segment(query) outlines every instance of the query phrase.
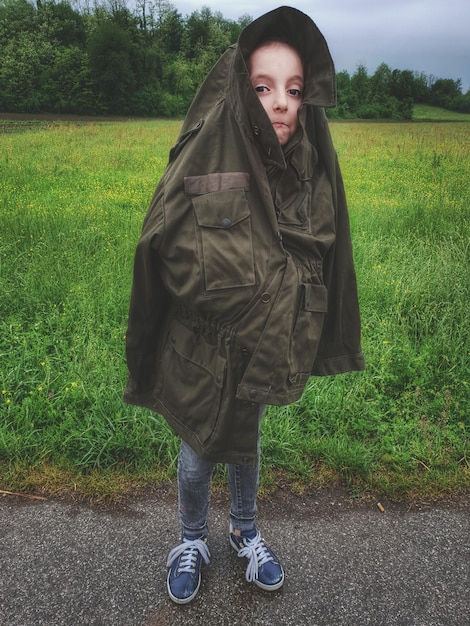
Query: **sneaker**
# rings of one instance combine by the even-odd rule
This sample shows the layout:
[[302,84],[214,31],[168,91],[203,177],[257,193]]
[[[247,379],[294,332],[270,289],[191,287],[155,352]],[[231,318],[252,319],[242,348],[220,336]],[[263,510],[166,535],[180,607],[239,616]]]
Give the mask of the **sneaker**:
[[167,566],[169,569],[167,580],[167,587],[170,598],[175,602],[179,604],[184,604],[190,602],[196,595],[199,589],[201,581],[201,571],[202,559],[208,565],[210,554],[207,544],[207,537],[203,536],[197,539],[193,539],[183,538],[181,543],[170,551],[167,561]]
[[247,559],[246,580],[255,584],[263,590],[272,591],[279,589],[283,585],[284,579],[284,572],[280,563],[277,557],[265,542],[260,533],[255,528],[251,531],[245,531],[239,536],[234,534],[232,526],[230,526],[230,542],[232,546],[237,552],[239,557],[244,557]]

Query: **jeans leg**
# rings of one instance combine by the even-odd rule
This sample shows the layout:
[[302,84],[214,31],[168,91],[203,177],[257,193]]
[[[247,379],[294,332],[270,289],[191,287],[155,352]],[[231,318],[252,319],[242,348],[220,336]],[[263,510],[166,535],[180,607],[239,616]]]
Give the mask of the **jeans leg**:
[[215,463],[202,460],[186,442],[181,441],[181,445],[178,464],[178,479],[179,511],[182,537],[191,538],[198,538],[202,535],[208,535],[208,526],[207,522],[212,475]]
[[[247,531],[252,530],[255,526],[255,521],[257,510],[257,496],[259,484],[260,448],[260,437],[258,432],[258,446],[257,461],[255,466],[228,464],[228,471],[229,485],[231,496],[230,520],[233,528],[242,531]],[[265,409],[265,405],[260,405],[258,429]]]

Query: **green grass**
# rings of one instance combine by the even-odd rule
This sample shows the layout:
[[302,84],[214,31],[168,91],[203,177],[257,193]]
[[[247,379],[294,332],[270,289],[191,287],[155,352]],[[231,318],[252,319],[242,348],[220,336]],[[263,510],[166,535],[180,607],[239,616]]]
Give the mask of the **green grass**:
[[441,108],[422,104],[424,105],[415,105],[413,112],[413,121],[419,121],[470,121],[470,113],[461,113]]
[[[121,396],[125,380],[124,339],[134,251],[146,209],[181,123],[138,121],[107,123],[48,123],[20,133],[0,134],[0,274],[2,289],[0,312],[0,489],[61,491],[75,489],[86,494],[114,496],[138,484],[175,475],[178,441],[162,419],[149,411],[124,405]],[[269,489],[282,478],[299,487],[343,481],[354,491],[378,491],[392,495],[439,495],[458,492],[470,487],[469,433],[470,427],[469,212],[470,124],[444,122],[437,124],[331,123],[331,129],[340,158],[349,201],[363,323],[363,344],[368,370],[334,378],[312,379],[301,401],[289,407],[270,408],[263,424],[263,488]]]

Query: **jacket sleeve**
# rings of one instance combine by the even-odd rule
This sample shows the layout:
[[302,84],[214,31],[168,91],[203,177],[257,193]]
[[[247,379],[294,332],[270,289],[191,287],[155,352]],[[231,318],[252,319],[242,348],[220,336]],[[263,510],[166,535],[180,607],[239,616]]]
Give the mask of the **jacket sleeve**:
[[349,219],[343,181],[337,157],[333,147],[329,130],[325,122],[318,134],[319,143],[332,184],[336,218],[336,238],[324,261],[324,281],[328,291],[328,308],[318,352],[312,371],[312,375],[331,375],[354,370],[362,370],[365,366],[361,346],[361,331],[360,316]]
[[162,202],[162,184],[157,189],[144,222],[142,232],[136,249],[134,261],[133,279],[126,337],[126,356],[130,376],[125,393],[140,394],[148,391],[154,378],[158,341],[161,329],[169,304],[169,297],[162,283],[159,268],[159,256],[158,251],[164,228],[164,220]]

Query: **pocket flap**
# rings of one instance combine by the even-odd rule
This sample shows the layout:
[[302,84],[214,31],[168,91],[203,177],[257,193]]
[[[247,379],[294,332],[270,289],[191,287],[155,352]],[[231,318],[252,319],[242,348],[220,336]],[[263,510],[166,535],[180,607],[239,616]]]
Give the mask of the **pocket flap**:
[[186,195],[197,196],[214,192],[223,191],[231,189],[243,189],[248,191],[250,187],[250,178],[249,173],[243,172],[230,172],[220,173],[216,172],[205,175],[191,176],[184,177],[184,187]]
[[328,309],[328,289],[323,285],[304,284],[304,309],[311,312],[316,312],[327,313]]
[[192,201],[196,216],[199,226],[209,228],[217,228],[227,230],[250,216],[250,210],[243,190],[239,189],[232,189],[219,192],[211,193],[199,196],[193,197]]

